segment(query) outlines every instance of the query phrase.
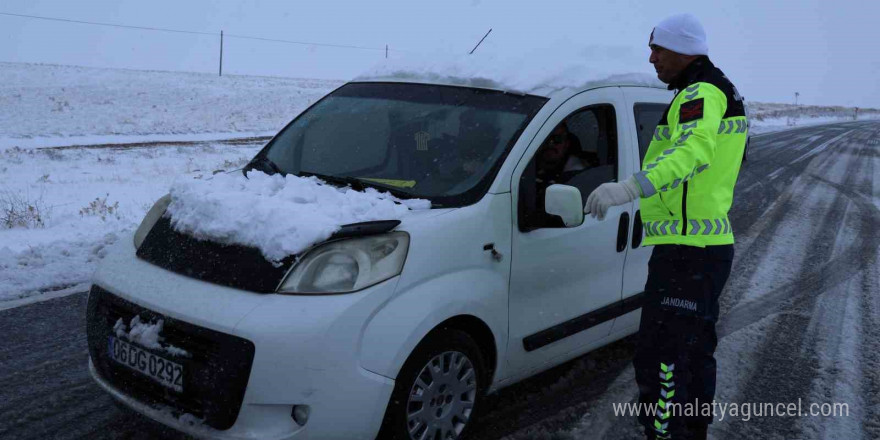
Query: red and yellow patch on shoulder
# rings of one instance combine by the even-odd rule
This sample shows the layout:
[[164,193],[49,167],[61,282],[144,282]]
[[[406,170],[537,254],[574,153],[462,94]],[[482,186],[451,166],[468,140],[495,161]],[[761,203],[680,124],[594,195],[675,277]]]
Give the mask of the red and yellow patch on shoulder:
[[685,123],[703,118],[704,106],[704,98],[694,100],[686,102],[680,106],[679,123]]

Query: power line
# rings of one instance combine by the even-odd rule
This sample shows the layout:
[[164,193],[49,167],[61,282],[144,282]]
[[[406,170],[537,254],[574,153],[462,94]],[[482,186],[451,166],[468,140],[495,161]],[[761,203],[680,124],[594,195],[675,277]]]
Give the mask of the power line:
[[[97,22],[31,15],[19,14],[0,12],[0,15],[7,16],[72,23],[93,25],[109,27],[155,31],[200,35],[215,36],[218,34],[213,33],[175,29],[151,27],[126,25],[110,23]],[[225,34],[226,37],[231,38],[245,39],[272,42],[302,45],[327,47],[353,49],[363,50],[409,52],[404,50],[373,47],[321,43],[298,41],[275,39],[251,36],[230,34]]]
[[94,25],[112,27],[157,31],[180,33],[188,34],[205,35],[215,36],[217,34],[211,33],[163,28],[123,25],[117,24],[75,20],[58,18],[37,16],[0,12],[0,15],[26,18],[73,23]]
[[319,43],[315,43],[295,41],[265,38],[230,34],[226,34],[226,37],[234,38],[255,40],[273,42],[287,43],[291,44],[304,45],[319,46],[341,48],[384,51],[386,48],[380,48],[356,46],[342,45]]

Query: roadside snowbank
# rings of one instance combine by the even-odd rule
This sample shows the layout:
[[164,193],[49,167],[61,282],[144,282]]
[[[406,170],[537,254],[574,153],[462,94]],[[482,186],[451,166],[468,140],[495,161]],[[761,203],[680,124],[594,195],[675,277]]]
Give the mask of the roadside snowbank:
[[[755,135],[794,129],[799,127],[844,122],[852,122],[855,120],[850,116],[820,116],[812,117],[805,114],[800,117],[782,118],[768,118],[758,121],[756,120],[751,122],[750,134]],[[876,120],[880,119],[880,113],[870,113],[859,116],[858,120]]]
[[17,197],[31,206],[39,207],[42,222],[41,227],[0,229],[0,302],[27,298],[58,291],[85,291],[92,274],[104,256],[106,248],[120,239],[129,239],[147,211],[157,199],[166,193],[175,180],[207,178],[217,169],[232,170],[242,167],[260,148],[262,144],[224,145],[210,144],[194,146],[177,146],[159,145],[142,148],[0,149],[0,207],[8,195]]
[[260,132],[234,132],[212,133],[176,134],[117,135],[82,135],[63,137],[49,137],[37,136],[26,138],[0,138],[0,150],[7,149],[19,149],[23,150],[60,147],[66,148],[79,147],[124,148],[143,146],[147,144],[203,143],[236,141],[257,138],[267,138],[275,135],[277,131],[262,131]]

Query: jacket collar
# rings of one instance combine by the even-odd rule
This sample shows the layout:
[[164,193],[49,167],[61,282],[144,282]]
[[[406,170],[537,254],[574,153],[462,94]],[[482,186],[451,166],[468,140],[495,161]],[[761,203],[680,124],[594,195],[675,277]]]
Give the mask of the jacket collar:
[[714,65],[707,56],[701,56],[692,62],[674,79],[670,83],[667,88],[670,90],[681,90],[696,82],[700,74],[714,67]]

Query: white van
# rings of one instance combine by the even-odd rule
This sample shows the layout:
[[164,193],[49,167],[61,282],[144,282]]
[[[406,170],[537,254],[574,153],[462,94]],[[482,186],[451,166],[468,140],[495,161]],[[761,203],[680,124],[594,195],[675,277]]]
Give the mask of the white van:
[[174,229],[164,212],[169,200],[157,202],[132,240],[122,240],[110,251],[95,276],[87,307],[90,371],[97,383],[123,404],[159,422],[196,437],[231,439],[455,439],[470,427],[485,395],[636,332],[651,248],[639,247],[643,235],[637,203],[611,208],[603,222],[582,214],[587,195],[603,182],[623,180],[636,173],[659,120],[673,93],[649,81],[601,80],[582,86],[523,93],[492,84],[433,77],[402,76],[364,79],[345,84],[311,106],[276,135],[254,159],[245,171],[317,177],[333,184],[387,191],[399,198],[429,199],[432,207],[392,220],[343,225],[331,238],[274,265],[253,248],[197,239]]

